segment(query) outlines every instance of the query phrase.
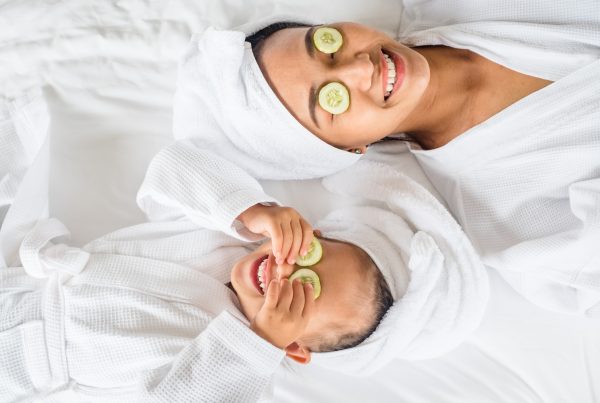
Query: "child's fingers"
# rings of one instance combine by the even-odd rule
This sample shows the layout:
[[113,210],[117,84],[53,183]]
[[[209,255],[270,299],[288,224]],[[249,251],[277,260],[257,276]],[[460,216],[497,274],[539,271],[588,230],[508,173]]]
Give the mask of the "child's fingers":
[[314,313],[315,307],[314,292],[313,287],[311,283],[303,283],[305,301],[302,313],[302,318],[310,318],[313,313]]
[[302,282],[296,279],[292,282],[293,294],[293,298],[290,307],[290,311],[293,315],[298,316],[302,315],[303,309],[305,302],[305,295]]
[[291,282],[287,279],[280,279],[280,287],[279,300],[277,304],[277,308],[288,312],[293,296],[293,294]]
[[283,242],[283,235],[281,227],[278,222],[269,226],[269,235],[271,239],[272,245],[271,243],[271,248],[275,256],[276,260],[280,259],[281,255],[281,251]]
[[301,220],[302,234],[303,232],[302,240],[302,244],[300,248],[300,255],[305,256],[308,251],[310,244],[312,241],[314,236],[312,227],[308,222],[303,219]]
[[279,282],[276,280],[271,280],[268,285],[264,305],[264,307],[268,308],[273,309],[277,306],[277,303],[279,295]]
[[286,223],[281,223],[281,228],[283,236],[281,251],[280,258],[276,260],[278,264],[284,263],[290,251],[293,239],[293,234],[291,226],[289,222],[284,222]]
[[291,224],[293,235],[292,244],[289,252],[287,256],[287,260],[288,264],[294,264],[299,253],[302,243],[303,234],[302,227],[299,220],[293,220]]

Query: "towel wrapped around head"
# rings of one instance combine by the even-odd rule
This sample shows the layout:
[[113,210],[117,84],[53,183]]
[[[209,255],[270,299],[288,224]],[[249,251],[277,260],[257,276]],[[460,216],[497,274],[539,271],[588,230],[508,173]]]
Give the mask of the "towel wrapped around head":
[[208,148],[243,168],[257,179],[306,179],[325,176],[343,169],[357,161],[361,156],[334,147],[321,140],[298,122],[279,99],[264,77],[254,56],[249,43],[244,42],[246,35],[269,22],[263,22],[258,26],[245,26],[242,31],[220,31],[211,27],[199,34],[195,34],[180,65],[177,86],[174,101],[174,134],[177,139],[193,137],[199,146]]
[[325,236],[353,243],[366,251],[381,270],[389,285],[395,301],[372,335],[356,347],[339,351],[313,354],[313,363],[333,370],[359,375],[369,374],[381,368],[394,359],[418,360],[432,358],[443,354],[458,346],[480,323],[489,297],[489,286],[486,271],[473,247],[458,224],[443,206],[424,188],[403,174],[384,165],[362,159],[357,165],[324,180],[324,185],[333,192],[351,196],[367,195],[379,202],[383,202],[383,206],[357,206],[334,211],[316,226]]

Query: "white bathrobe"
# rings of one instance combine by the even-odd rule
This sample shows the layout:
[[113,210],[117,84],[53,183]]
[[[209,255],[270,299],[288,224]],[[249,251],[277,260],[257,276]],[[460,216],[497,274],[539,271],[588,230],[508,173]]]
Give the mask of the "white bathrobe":
[[78,249],[45,242],[63,234],[62,223],[42,220],[25,239],[20,250],[24,267],[0,268],[0,355],[0,401],[9,402],[32,396],[55,402],[81,401],[206,402],[248,402],[257,400],[284,357],[284,352],[258,336],[248,328],[248,322],[239,311],[237,299],[225,285],[234,260],[249,252],[241,242],[224,235],[183,222],[144,224],[115,232]]
[[234,262],[249,251],[250,243],[185,221],[150,223],[120,230],[92,242],[82,248],[71,248],[62,243],[68,232],[60,222],[46,219],[48,156],[46,139],[48,119],[39,91],[12,102],[0,102],[0,149],[5,151],[0,169],[0,200],[5,216],[0,226],[0,401],[89,402],[248,402],[257,400],[284,357],[284,352],[253,333],[238,308],[237,297],[225,286]]
[[600,148],[600,1],[510,1],[506,2],[486,2],[456,1],[444,8],[445,1],[407,2],[399,33],[401,41],[415,45],[441,44],[471,50],[516,71],[553,81],[551,85],[524,98],[440,148],[426,151],[413,147],[413,152],[425,172],[482,255],[485,264],[498,270],[525,297],[546,308],[596,317],[600,315]]
[[[600,315],[600,307],[593,308],[600,300],[600,257],[595,252],[600,243],[598,209],[600,166],[599,134],[600,38],[600,2],[592,0],[536,0],[524,2],[519,0],[473,2],[469,0],[405,0],[397,39],[412,46],[443,45],[470,50],[513,70],[556,82],[523,99],[439,149],[430,151],[412,150],[423,169],[466,230],[489,266],[499,270],[515,288],[531,300],[550,309],[593,316]],[[222,224],[231,223],[241,208],[228,210],[216,199],[211,203],[223,219]],[[225,186],[229,168],[215,182],[215,186]],[[269,172],[259,173],[258,179],[271,177]],[[222,158],[214,158],[215,164],[222,164]],[[269,199],[253,193],[254,199]],[[199,151],[210,159],[210,152]],[[240,180],[231,175],[232,184]]]

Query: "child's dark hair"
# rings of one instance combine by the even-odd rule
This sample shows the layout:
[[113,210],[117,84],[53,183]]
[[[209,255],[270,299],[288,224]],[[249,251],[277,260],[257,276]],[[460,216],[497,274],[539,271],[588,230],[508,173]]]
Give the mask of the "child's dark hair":
[[332,332],[327,335],[323,335],[317,339],[311,341],[311,351],[316,352],[328,352],[341,350],[351,348],[357,346],[365,340],[374,332],[385,315],[394,302],[389,286],[382,273],[367,253],[360,249],[361,259],[361,264],[366,268],[369,279],[370,286],[368,302],[374,308],[372,312],[372,319],[367,328],[357,331],[342,333]]

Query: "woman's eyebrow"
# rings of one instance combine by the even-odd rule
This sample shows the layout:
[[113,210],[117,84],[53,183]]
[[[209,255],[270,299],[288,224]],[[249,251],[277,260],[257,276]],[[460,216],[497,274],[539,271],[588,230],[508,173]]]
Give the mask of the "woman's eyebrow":
[[313,35],[314,30],[316,27],[314,26],[307,30],[304,40],[306,49],[308,55],[312,58],[314,57],[314,47],[311,39]]
[[[314,84],[310,89],[309,93],[308,106],[310,116],[317,128],[320,128],[319,124],[317,120],[315,110],[316,106],[317,90]],[[313,35],[314,29],[317,27],[313,26],[306,32],[304,40],[307,54],[312,58],[314,58],[314,47],[311,39]]]

